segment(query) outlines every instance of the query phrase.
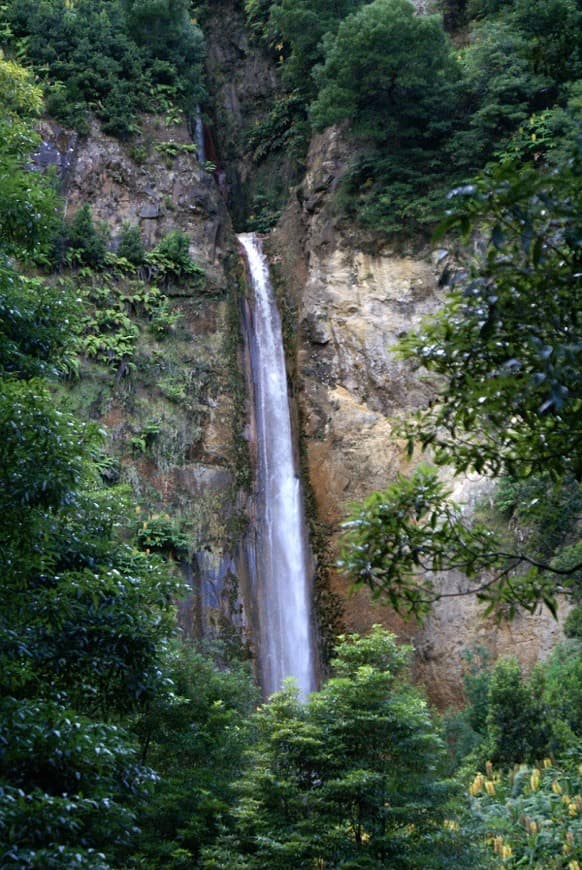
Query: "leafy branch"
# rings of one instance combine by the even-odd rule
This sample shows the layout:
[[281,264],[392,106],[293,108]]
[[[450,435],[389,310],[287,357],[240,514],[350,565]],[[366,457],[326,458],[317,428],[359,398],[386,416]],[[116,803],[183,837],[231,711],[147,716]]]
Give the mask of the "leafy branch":
[[[340,564],[355,580],[356,586],[366,585],[374,598],[385,597],[397,612],[423,616],[438,599],[474,595],[488,604],[488,613],[501,606],[513,615],[516,603],[532,612],[541,601],[555,614],[557,593],[565,590],[582,568],[582,559],[562,562],[555,560],[544,561],[520,551],[512,552],[503,548],[494,532],[482,524],[468,519],[459,506],[449,500],[450,493],[438,478],[435,468],[420,465],[410,478],[401,476],[384,491],[374,493],[355,509],[346,523]],[[469,579],[487,577],[469,588],[449,592],[437,583],[437,574],[460,570]],[[553,575],[565,578],[557,588]],[[521,566],[530,566],[526,573],[517,573]]]

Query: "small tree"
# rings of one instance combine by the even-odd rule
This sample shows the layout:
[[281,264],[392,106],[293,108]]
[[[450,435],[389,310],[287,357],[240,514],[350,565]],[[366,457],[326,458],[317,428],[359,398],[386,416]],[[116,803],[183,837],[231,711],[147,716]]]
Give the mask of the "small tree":
[[241,782],[234,835],[207,854],[205,866],[220,867],[228,854],[228,866],[295,868],[301,866],[397,868],[441,866],[437,862],[453,859],[456,867],[474,866],[475,856],[443,828],[448,787],[438,776],[443,749],[429,716],[426,703],[405,679],[409,648],[396,645],[394,636],[376,625],[369,636],[341,636],[330,680],[303,705],[298,699],[296,689],[290,684],[257,713],[258,743],[249,756],[249,766]]
[[91,209],[88,204],[84,204],[75,214],[69,223],[67,233],[67,246],[69,258],[74,262],[98,269],[103,266],[107,249],[107,236],[103,228],[95,226]]
[[187,235],[179,230],[175,230],[168,233],[146,257],[146,263],[153,269],[154,275],[165,281],[179,281],[188,279],[198,283],[204,278],[204,272],[192,259],[189,252],[189,240]]
[[491,761],[503,765],[511,765],[517,762],[534,761],[549,753],[551,728],[544,702],[541,681],[533,678],[529,681],[523,678],[520,666],[516,659],[500,659],[492,672],[488,689],[486,727],[487,738],[486,745],[486,754]]
[[144,263],[145,255],[145,250],[139,227],[128,223],[124,223],[120,235],[117,252],[118,256],[127,260],[135,266],[139,266]]

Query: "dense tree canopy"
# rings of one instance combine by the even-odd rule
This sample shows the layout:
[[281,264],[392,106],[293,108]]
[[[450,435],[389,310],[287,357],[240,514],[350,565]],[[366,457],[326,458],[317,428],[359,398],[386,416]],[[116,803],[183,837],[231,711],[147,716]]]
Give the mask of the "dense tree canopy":
[[300,136],[306,149],[306,114],[317,130],[344,121],[344,134],[354,147],[353,159],[336,198],[341,211],[374,233],[416,232],[437,223],[448,188],[467,180],[491,160],[510,153],[520,158],[543,158],[569,139],[573,142],[579,109],[578,87],[581,49],[578,5],[572,0],[558,0],[550,5],[527,0],[509,3],[445,0],[441,5],[447,21],[469,25],[460,46],[450,43],[438,15],[420,14],[408,0],[378,0],[372,3],[306,4],[292,0],[249,0],[246,5],[251,26],[278,57],[287,94],[252,135],[254,156],[260,162],[269,150],[297,145]]
[[318,96],[312,106],[312,115],[316,128],[320,129],[348,118],[355,133],[393,147],[401,147],[405,144],[421,147],[420,143],[431,136],[431,125],[436,125],[440,108],[442,123],[446,113],[447,72],[452,68],[447,41],[438,16],[416,16],[409,0],[375,0],[343,20],[334,39],[328,41],[325,62],[315,73],[319,88]]
[[136,131],[137,112],[176,104],[190,115],[203,94],[202,67],[204,52],[202,34],[190,20],[189,4],[183,0],[161,0],[149,3],[114,0],[80,0],[72,4],[61,0],[43,0],[42,4],[30,0],[13,0],[3,6],[2,14],[5,21],[5,33],[25,51],[27,56],[42,74],[46,86],[50,113],[84,133],[88,131],[88,109],[97,114],[106,132],[124,139]]
[[0,60],[0,76],[10,86],[0,93],[2,113],[18,133],[1,144],[0,200],[10,219],[3,219],[0,254],[0,308],[2,312],[0,367],[0,471],[2,476],[0,532],[2,609],[0,615],[1,732],[0,751],[0,864],[21,867],[106,867],[104,853],[112,855],[127,847],[133,835],[136,801],[153,774],[139,762],[135,741],[116,723],[128,712],[139,712],[161,688],[158,663],[170,626],[169,595],[174,586],[164,570],[116,539],[114,531],[125,512],[121,498],[103,491],[93,457],[97,442],[94,431],[57,407],[47,381],[63,364],[72,333],[70,319],[76,304],[58,289],[20,275],[11,254],[32,254],[50,235],[55,201],[45,179],[28,171],[22,142],[33,142],[30,113],[40,107],[40,94],[29,76],[13,63]]

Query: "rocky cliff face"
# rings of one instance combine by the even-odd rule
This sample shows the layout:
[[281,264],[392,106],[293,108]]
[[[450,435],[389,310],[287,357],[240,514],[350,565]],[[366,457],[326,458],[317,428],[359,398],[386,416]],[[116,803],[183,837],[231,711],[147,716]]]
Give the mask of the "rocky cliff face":
[[[295,383],[300,406],[309,479],[315,495],[317,517],[330,543],[331,562],[337,557],[341,521],[345,518],[350,504],[387,485],[397,473],[408,468],[393,430],[395,420],[428,400],[434,389],[427,374],[396,359],[391,349],[397,339],[440,305],[438,253],[404,254],[388,250],[372,254],[349,226],[342,226],[334,217],[330,199],[348,160],[339,132],[331,131],[313,140],[305,180],[271,239],[272,254],[280,286],[294,302],[297,327]],[[423,626],[404,622],[386,607],[374,604],[363,590],[351,596],[348,579],[332,568],[331,585],[344,602],[345,629],[362,631],[379,621],[415,644],[415,673],[427,686],[432,700],[442,707],[462,701],[463,652],[482,645],[496,655],[515,653],[528,668],[548,652],[560,633],[558,626],[548,612],[519,617],[510,625],[498,626],[483,620],[472,596],[443,599]],[[470,506],[488,491],[479,480],[454,480],[456,500]],[[457,574],[438,578],[449,593],[467,589],[467,581]]]
[[189,236],[192,258],[204,268],[207,278],[207,292],[223,292],[227,286],[224,264],[225,255],[233,251],[233,243],[228,212],[212,175],[201,167],[193,154],[187,150],[193,146],[190,134],[185,124],[166,124],[163,117],[145,116],[141,123],[141,132],[129,146],[102,134],[97,124],[93,123],[90,135],[80,140],[47,123],[41,131],[45,142],[44,150],[49,153],[66,148],[69,156],[60,162],[64,172],[67,214],[74,212],[84,203],[90,203],[95,220],[106,222],[111,231],[114,246],[123,222],[138,225],[146,246],[151,247],[171,230],[180,229]]
[[[178,229],[188,235],[192,259],[204,269],[205,281],[167,288],[176,325],[163,337],[152,334],[146,323],[137,323],[139,339],[131,367],[119,372],[82,360],[80,378],[68,386],[68,399],[83,417],[97,420],[105,426],[113,459],[111,477],[131,486],[145,525],[167,522],[186,539],[189,552],[181,556],[182,571],[192,590],[180,607],[180,619],[187,632],[198,634],[225,625],[243,631],[236,556],[245,526],[245,495],[240,483],[246,468],[240,435],[245,423],[244,398],[238,373],[238,284],[240,279],[237,243],[231,228],[230,217],[215,178],[201,167],[191,151],[192,140],[185,125],[167,125],[162,117],[143,117],[141,135],[128,146],[102,134],[96,123],[85,140],[46,121],[41,128],[43,144],[35,159],[40,165],[56,164],[62,179],[68,217],[84,203],[90,204],[94,220],[108,224],[114,250],[123,222],[138,225],[146,247],[151,249],[166,233]],[[100,282],[98,272],[87,281]]]

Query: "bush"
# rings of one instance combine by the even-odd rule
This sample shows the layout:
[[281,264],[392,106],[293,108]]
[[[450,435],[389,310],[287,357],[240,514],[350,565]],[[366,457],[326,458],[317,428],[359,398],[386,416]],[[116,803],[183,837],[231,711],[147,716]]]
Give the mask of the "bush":
[[472,816],[467,822],[489,845],[496,857],[502,861],[495,866],[546,868],[578,868],[582,859],[582,778],[573,752],[571,756],[564,757],[559,765],[555,767],[548,758],[539,766],[514,768],[510,773],[502,774],[487,763],[485,773],[476,773],[469,790]]
[[90,206],[85,203],[75,214],[66,229],[66,241],[67,257],[70,262],[87,266],[97,269],[104,267],[107,252],[108,232],[103,226],[97,227],[94,223]]
[[117,252],[118,257],[126,259],[132,264],[136,266],[140,266],[144,263],[145,257],[145,251],[139,227],[125,223],[122,228],[119,241]]
[[189,252],[189,241],[187,235],[178,229],[167,234],[159,243],[152,252],[147,255],[146,262],[152,268],[155,275],[166,281],[180,281],[187,278],[192,279],[197,283],[203,279],[205,273],[191,258]]

